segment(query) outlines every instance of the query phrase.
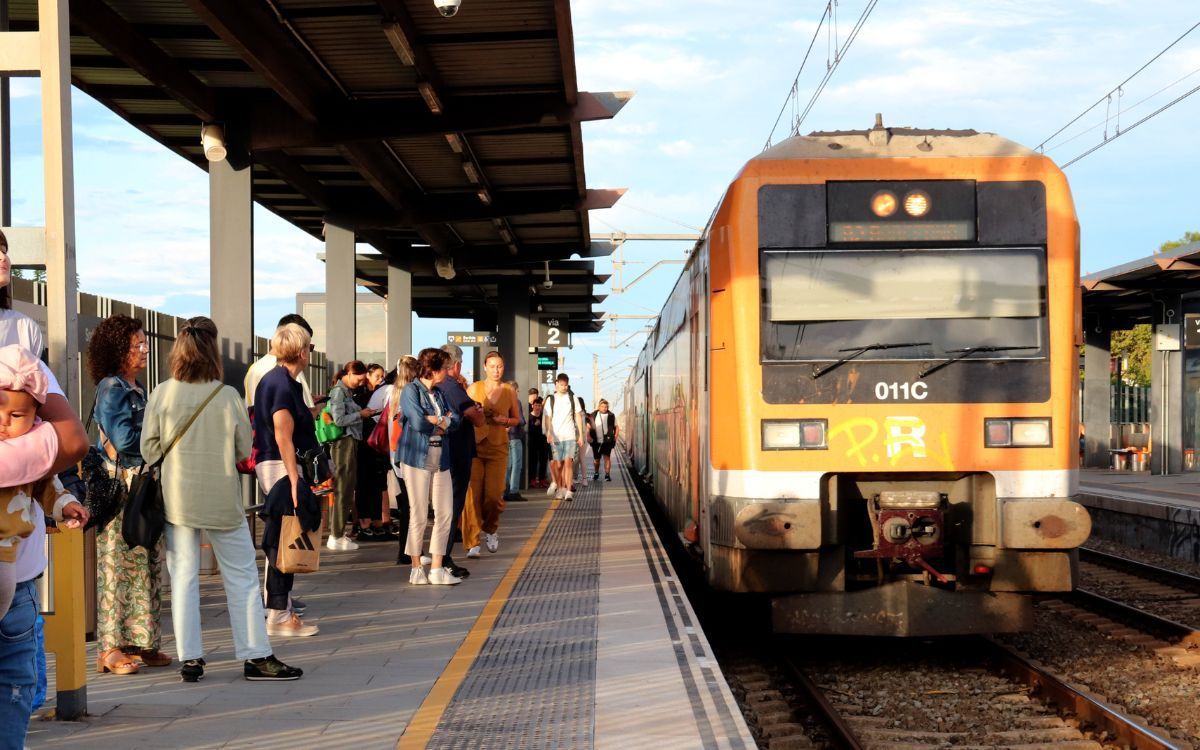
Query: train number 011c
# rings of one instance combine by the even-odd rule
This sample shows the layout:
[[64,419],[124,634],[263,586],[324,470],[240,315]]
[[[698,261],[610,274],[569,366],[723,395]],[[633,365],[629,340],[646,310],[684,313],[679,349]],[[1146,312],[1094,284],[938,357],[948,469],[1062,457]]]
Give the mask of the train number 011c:
[[875,395],[878,400],[924,400],[928,395],[928,387],[926,382],[904,383],[893,383],[879,382],[875,384]]

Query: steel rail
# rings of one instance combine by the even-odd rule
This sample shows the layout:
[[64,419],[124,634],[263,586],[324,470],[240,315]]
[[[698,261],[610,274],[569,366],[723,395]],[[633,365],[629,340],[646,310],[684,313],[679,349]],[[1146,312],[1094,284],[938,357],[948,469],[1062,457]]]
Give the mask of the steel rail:
[[1200,595],[1200,578],[1184,573],[1125,557],[1081,547],[1079,551],[1080,560],[1129,573],[1151,580],[1171,585],[1186,591]]
[[1116,620],[1133,626],[1142,631],[1171,639],[1174,645],[1183,647],[1200,646],[1200,632],[1190,626],[1118,601],[1089,590],[1078,588],[1063,598],[1085,609],[1109,616]]
[[796,663],[793,658],[784,656],[783,662],[790,672],[796,686],[803,692],[805,700],[830,733],[833,743],[846,750],[864,750],[864,746],[841,714],[828,699],[821,690]]
[[982,639],[991,645],[994,662],[1006,675],[1029,686],[1044,699],[1110,733],[1117,741],[1137,750],[1180,750],[1180,746],[1150,728],[1140,724],[1114,710],[1105,704],[1034,665],[1011,649],[990,639]]

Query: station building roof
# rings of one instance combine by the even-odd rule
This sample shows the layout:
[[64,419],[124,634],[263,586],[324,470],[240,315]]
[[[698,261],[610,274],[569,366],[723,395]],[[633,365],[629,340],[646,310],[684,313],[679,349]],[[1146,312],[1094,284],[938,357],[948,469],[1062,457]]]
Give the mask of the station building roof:
[[1085,326],[1100,324],[1112,330],[1128,329],[1138,324],[1155,322],[1155,306],[1162,297],[1200,290],[1200,243],[1193,243],[1080,277]]
[[[451,259],[462,284],[484,289],[499,275],[544,278],[544,262],[611,254],[611,244],[590,242],[587,210],[612,206],[623,191],[587,189],[580,122],[613,117],[631,96],[625,92],[592,94],[578,91],[569,0],[465,0],[457,16],[443,19],[430,0],[72,0],[70,6],[72,83],[155,140],[200,167],[208,169],[199,138],[202,122],[222,125],[231,165],[252,165],[252,198],[307,233],[320,238],[325,221],[347,228],[388,257],[407,258],[414,273],[414,309],[423,316],[440,314],[438,295],[425,293],[430,288],[453,292],[434,272],[434,255]],[[37,0],[9,0],[12,29],[36,29]],[[570,311],[591,321],[592,290],[587,282]]]

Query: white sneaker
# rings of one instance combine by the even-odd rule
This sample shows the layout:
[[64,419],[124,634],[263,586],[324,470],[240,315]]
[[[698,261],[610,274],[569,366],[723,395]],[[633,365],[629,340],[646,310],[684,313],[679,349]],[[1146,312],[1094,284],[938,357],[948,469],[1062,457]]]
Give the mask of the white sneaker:
[[481,555],[480,545],[475,545],[468,550],[466,554],[467,558],[479,558]]
[[449,568],[442,568],[431,570],[428,576],[428,583],[435,585],[452,585],[461,583],[461,579],[454,577]]
[[555,493],[558,489],[558,485],[552,481],[547,489],[546,493],[548,496],[553,495],[557,497],[559,496]]
[[557,489],[554,495],[555,499],[559,499],[560,500],[562,499],[564,495],[564,491],[561,489]]
[[359,549],[359,545],[348,537],[343,536],[335,539],[331,538],[332,544],[326,544],[331,550],[342,551],[351,551]]
[[429,566],[432,562],[431,556],[422,554],[419,558],[420,562],[423,566]]
[[423,585],[431,583],[425,571],[424,567],[414,567],[416,568],[411,568],[409,582],[414,585]]
[[494,553],[498,551],[499,544],[500,540],[497,534],[491,534],[485,533],[484,538],[486,547],[490,553]]
[[267,623],[266,628],[268,636],[283,637],[306,637],[315,635],[319,633],[319,628],[314,625],[305,625],[299,616],[293,614],[289,619],[280,623]]
[[326,547],[330,550],[336,551],[341,549],[338,538],[331,535],[327,540]]
[[572,489],[565,492],[563,499],[566,501],[572,501],[574,496]]

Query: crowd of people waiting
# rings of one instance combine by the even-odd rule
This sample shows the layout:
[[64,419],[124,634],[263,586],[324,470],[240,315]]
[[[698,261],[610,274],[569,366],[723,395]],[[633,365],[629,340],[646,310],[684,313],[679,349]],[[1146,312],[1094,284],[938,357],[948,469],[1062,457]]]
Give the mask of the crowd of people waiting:
[[[332,551],[354,551],[362,541],[402,540],[412,585],[454,585],[471,575],[451,554],[460,541],[468,559],[499,551],[500,518],[507,502],[525,501],[519,490],[526,460],[530,485],[569,502],[574,496],[576,468],[588,453],[594,456],[593,479],[611,479],[611,452],[619,430],[605,400],[589,415],[562,373],[544,401],[533,388],[523,408],[516,383],[504,381],[505,360],[494,350],[483,359],[484,378],[472,384],[462,376],[463,351],[452,344],[401,357],[392,370],[351,360],[337,371],[326,397],[314,398],[305,376],[312,350],[312,328],[299,314],[281,318],[267,354],[248,368],[242,393],[225,384],[216,324],[205,316],[188,319],[178,333],[169,356],[171,377],[150,392],[140,380],[150,351],[142,321],[118,313],[102,321],[87,340],[87,365],[97,393],[89,418],[98,436],[93,442],[40,355],[46,346],[38,324],[11,307],[7,240],[0,232],[0,688],[14,700],[0,702],[0,749],[20,747],[45,667],[40,667],[36,581],[47,565],[41,539],[45,515],[70,528],[96,527],[98,672],[125,675],[173,663],[161,649],[162,568],[165,563],[172,587],[172,618],[181,678],[187,683],[203,679],[205,663],[200,622],[199,582],[202,535],[211,546],[222,574],[235,651],[247,680],[296,680],[303,672],[276,659],[269,638],[316,636],[320,628],[304,622],[305,603],[292,594],[293,576],[276,568],[282,518],[294,515],[306,531],[321,528],[323,503],[314,490],[309,464],[328,455],[333,475],[326,547]],[[76,466],[90,452],[100,460],[105,477],[129,490],[149,466],[159,466],[166,528],[157,545],[129,547],[122,532],[123,508],[108,518],[93,517],[82,501],[88,489]],[[252,471],[263,496],[265,574],[261,580],[243,503],[238,470]],[[340,437],[322,447],[318,439],[318,420],[340,427]],[[431,509],[434,524],[425,545]]]

